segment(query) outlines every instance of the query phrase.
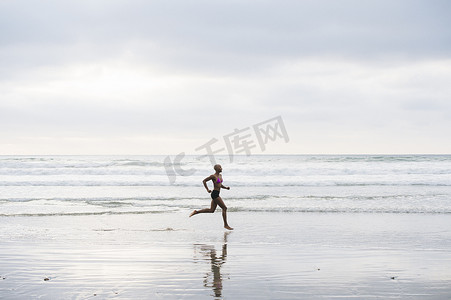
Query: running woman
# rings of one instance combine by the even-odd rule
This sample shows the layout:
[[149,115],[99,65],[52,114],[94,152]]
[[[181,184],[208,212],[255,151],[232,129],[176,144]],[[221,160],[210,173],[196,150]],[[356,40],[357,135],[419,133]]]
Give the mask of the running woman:
[[[229,190],[230,188],[223,185],[223,181],[221,173],[223,168],[218,164],[214,166],[215,174],[213,174],[203,180],[203,184],[206,189],[208,193],[211,193],[212,202],[211,203],[211,207],[199,210],[194,210],[190,215],[190,217],[197,214],[202,213],[213,213],[218,205],[221,207],[224,224],[224,228],[230,230],[234,229],[228,225],[227,220],[227,208],[222,199],[219,195],[220,193],[220,189],[223,188]],[[214,188],[212,192],[208,187],[207,183],[210,179],[213,183]]]

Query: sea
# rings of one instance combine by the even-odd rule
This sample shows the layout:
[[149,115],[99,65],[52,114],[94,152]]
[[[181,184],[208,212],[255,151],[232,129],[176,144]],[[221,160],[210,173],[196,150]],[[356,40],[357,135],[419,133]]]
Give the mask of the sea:
[[[222,190],[221,195],[230,213],[237,212],[259,213],[264,212],[367,213],[412,214],[451,214],[451,155],[263,155],[239,156],[216,156],[214,160],[222,165],[224,185],[230,186],[230,190]],[[174,161],[174,157],[163,155],[143,156],[0,156],[0,217],[30,217],[68,215],[96,215],[147,214],[181,212],[189,214],[192,210],[210,206],[211,199],[201,181],[214,172],[210,159],[187,155],[176,166],[166,163]]]

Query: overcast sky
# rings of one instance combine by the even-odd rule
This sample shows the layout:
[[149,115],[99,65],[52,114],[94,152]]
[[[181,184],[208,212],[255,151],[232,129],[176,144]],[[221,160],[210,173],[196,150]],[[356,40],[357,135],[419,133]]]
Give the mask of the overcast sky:
[[242,129],[277,116],[282,116],[290,141],[279,139],[269,144],[264,153],[309,154],[352,154],[451,153],[451,1],[424,0],[330,1],[229,1],[143,1],[36,1],[0,0],[0,154],[158,154],[197,153],[193,150],[216,137],[220,141],[235,129]]

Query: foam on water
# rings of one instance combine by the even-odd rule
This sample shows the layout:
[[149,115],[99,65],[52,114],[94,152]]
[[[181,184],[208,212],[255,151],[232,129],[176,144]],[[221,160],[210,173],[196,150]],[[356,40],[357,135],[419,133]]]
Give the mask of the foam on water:
[[[233,187],[230,191],[225,190],[221,194],[231,211],[352,212],[405,213],[451,213],[451,155],[412,155],[394,156],[372,155],[337,156],[327,155],[257,155],[253,156],[235,156],[231,162],[229,156],[216,156],[217,161],[223,165],[225,185]],[[0,206],[3,216],[29,216],[44,215],[150,213],[181,211],[195,209],[209,204],[210,199],[200,181],[213,172],[210,160],[200,160],[194,156],[186,156],[181,166],[184,170],[192,169],[195,173],[189,176],[177,176],[175,184],[171,186],[164,164],[165,156],[46,156],[26,157],[0,156]]]

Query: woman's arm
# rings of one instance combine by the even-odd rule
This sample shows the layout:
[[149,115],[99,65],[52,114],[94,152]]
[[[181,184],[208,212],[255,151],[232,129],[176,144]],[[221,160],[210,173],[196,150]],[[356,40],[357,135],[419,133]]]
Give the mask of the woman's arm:
[[206,178],[203,180],[203,184],[206,189],[208,193],[211,193],[211,191],[208,187],[206,183],[210,180],[212,180],[213,176],[214,175],[210,175],[210,176]]
[[221,184],[221,188],[223,188],[229,190],[230,190],[230,187],[227,187]]

